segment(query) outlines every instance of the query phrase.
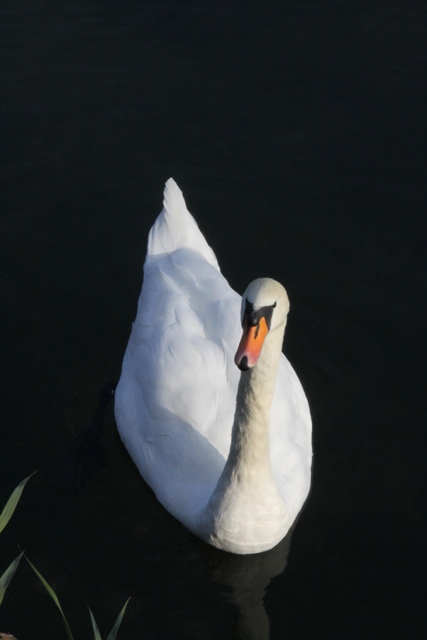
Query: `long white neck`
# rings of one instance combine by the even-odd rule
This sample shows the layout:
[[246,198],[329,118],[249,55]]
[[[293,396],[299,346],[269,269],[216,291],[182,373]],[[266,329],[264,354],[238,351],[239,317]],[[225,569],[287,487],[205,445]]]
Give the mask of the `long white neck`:
[[247,479],[254,475],[258,477],[260,472],[267,473],[270,469],[269,432],[270,410],[275,387],[276,377],[283,339],[284,326],[267,336],[256,366],[241,374],[238,388],[230,451],[224,470],[223,475],[228,477],[237,476],[240,480]]
[[[222,547],[225,539],[229,547],[231,539],[237,538],[241,547],[242,539],[247,539],[248,552],[256,552],[257,540],[261,531],[267,522],[283,520],[286,516],[284,503],[271,472],[269,444],[269,429],[270,411],[283,339],[285,323],[267,335],[258,360],[255,366],[246,372],[242,372],[239,383],[230,450],[225,466],[203,515],[210,543]],[[272,536],[280,539],[280,535],[272,531]],[[253,530],[248,526],[248,522],[253,523]]]

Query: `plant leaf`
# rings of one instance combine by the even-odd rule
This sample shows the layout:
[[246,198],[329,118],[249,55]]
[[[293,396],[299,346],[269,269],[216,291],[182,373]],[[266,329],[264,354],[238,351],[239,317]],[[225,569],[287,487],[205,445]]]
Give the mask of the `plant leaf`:
[[15,560],[11,564],[6,570],[0,578],[0,606],[2,602],[5,592],[12,579],[21,559],[23,552],[21,552]]
[[92,623],[94,634],[94,640],[102,640],[99,630],[98,626],[95,619],[89,606],[88,607]]
[[18,503],[26,483],[36,472],[34,472],[22,481],[15,489],[12,493],[2,512],[0,516],[0,532],[3,530],[9,521]]
[[27,556],[25,556],[26,560],[30,565],[54,601],[62,616],[64,623],[68,639],[70,640],[74,640],[69,626],[58,599],[54,591],[40,573],[30,561]]
[[129,602],[130,598],[128,598],[121,611],[113,626],[112,630],[108,636],[107,640],[116,640],[117,633],[121,624],[126,608]]

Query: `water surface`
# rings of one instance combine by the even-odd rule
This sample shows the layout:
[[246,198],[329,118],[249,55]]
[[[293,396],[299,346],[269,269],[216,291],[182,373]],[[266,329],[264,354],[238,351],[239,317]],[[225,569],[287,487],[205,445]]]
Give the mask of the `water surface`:
[[[132,596],[119,637],[149,639],[299,638],[424,638],[420,587],[421,519],[425,437],[421,418],[424,329],[422,311],[425,287],[425,147],[426,79],[425,8],[421,2],[250,2],[46,2],[8,1],[1,8],[2,78],[1,117],[2,365],[1,505],[21,479],[38,468],[0,542],[2,567],[13,561],[18,541],[56,590],[76,638],[91,637],[87,601],[106,636],[126,598]],[[102,384],[118,376],[140,288],[147,232],[160,209],[163,184],[171,174],[177,181],[232,286],[241,293],[252,278],[269,274],[287,287],[291,308],[284,349],[305,386],[313,417],[314,470],[312,491],[291,537],[267,555],[238,559],[205,547],[163,510],[136,471],[121,444],[109,410],[104,437],[107,464],[77,495],[54,491],[48,483],[66,449],[89,422]],[[0,629],[25,640],[65,638],[60,616],[30,569],[22,563],[2,604]]]

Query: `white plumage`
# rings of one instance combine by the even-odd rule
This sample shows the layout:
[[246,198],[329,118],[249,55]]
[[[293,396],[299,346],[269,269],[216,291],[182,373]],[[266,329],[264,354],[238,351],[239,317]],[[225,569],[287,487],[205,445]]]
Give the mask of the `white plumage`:
[[[259,280],[249,286],[244,298],[253,304],[255,309],[274,306],[271,325],[256,365],[248,371],[240,372],[233,359],[241,336],[241,297],[232,290],[221,273],[215,256],[186,207],[181,191],[170,178],[165,185],[164,207],[150,232],[144,270],[144,282],[115,397],[115,415],[120,435],[140,472],[167,510],[198,536],[217,547],[236,553],[253,553],[269,549],[283,538],[302,506],[310,487],[311,451],[311,421],[307,400],[298,378],[281,350],[288,305],[286,293],[280,285],[270,280]],[[253,419],[235,425],[231,449],[233,421],[236,410],[236,395],[238,402]],[[268,443],[266,456],[258,456],[264,437]]]

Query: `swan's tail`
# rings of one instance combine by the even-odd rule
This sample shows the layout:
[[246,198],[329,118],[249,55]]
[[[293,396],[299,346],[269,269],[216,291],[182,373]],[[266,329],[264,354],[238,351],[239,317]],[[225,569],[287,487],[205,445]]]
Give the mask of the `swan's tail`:
[[202,254],[209,263],[219,271],[218,263],[214,253],[206,241],[195,220],[187,209],[183,194],[174,180],[171,178],[165,183],[163,209],[150,231],[148,240],[147,257],[165,253],[169,254],[180,248],[190,248]]

